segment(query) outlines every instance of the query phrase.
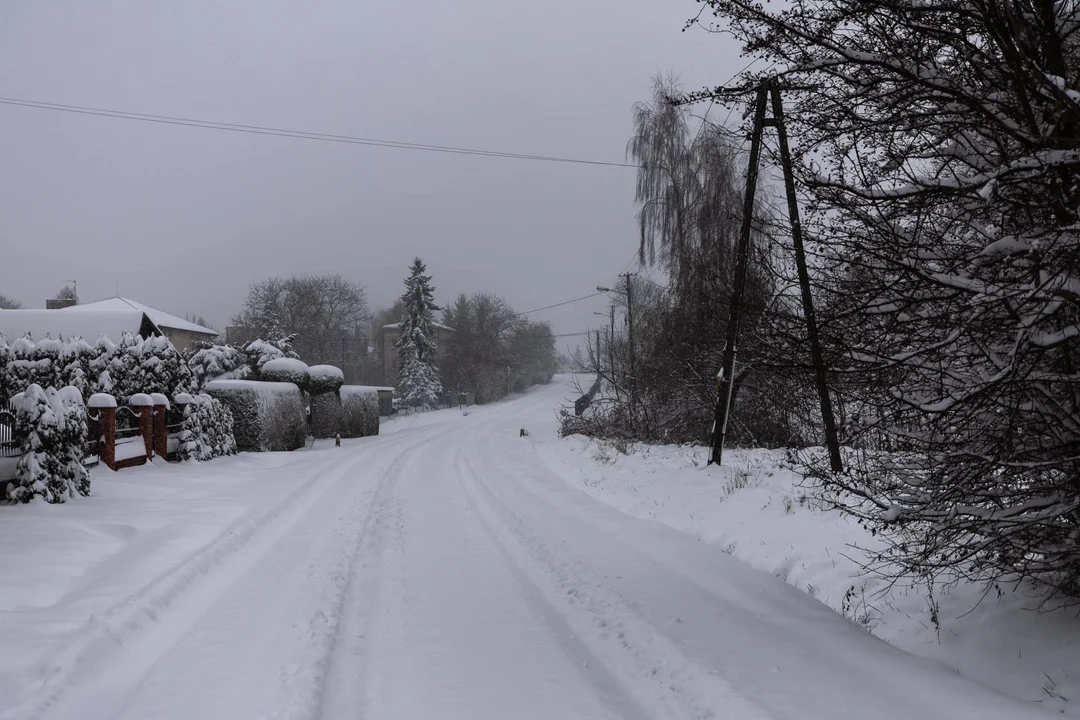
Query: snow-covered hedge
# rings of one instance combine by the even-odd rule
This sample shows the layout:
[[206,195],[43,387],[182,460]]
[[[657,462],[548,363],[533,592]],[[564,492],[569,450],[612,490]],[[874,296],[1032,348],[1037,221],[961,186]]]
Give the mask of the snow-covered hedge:
[[320,439],[334,437],[337,433],[342,432],[342,436],[347,437],[342,430],[342,425],[344,417],[342,400],[337,392],[332,392],[310,396],[310,431],[312,436]]
[[310,381],[309,368],[304,362],[298,359],[282,357],[265,362],[259,372],[259,379],[267,382],[292,383],[302,390],[307,390]]
[[125,334],[118,345],[103,336],[92,346],[81,338],[36,340],[28,336],[11,340],[10,345],[0,337],[0,398],[8,398],[25,391],[32,383],[44,387],[75,387],[86,398],[97,392],[114,394],[123,404],[130,395],[137,393],[160,393],[170,396],[192,389],[192,376],[187,364],[168,339],[163,337],[142,338],[136,335]]
[[308,368],[309,382],[307,391],[313,395],[336,392],[344,383],[344,374],[340,368],[330,365],[316,365]]
[[287,383],[240,380],[216,380],[207,384],[206,393],[224,403],[231,412],[233,419],[233,430],[237,451],[266,451],[293,450],[304,446],[307,433],[303,394],[295,384]]
[[50,503],[61,503],[77,495],[90,495],[90,476],[82,461],[88,432],[86,413],[81,393],[76,387],[64,387],[59,390],[52,387],[44,389],[36,383],[12,398],[16,419],[15,427],[22,452],[17,464],[15,481],[7,484],[5,492],[7,499],[26,503],[37,496]]
[[340,433],[343,438],[352,438],[379,435],[379,398],[377,389],[372,387],[346,385],[341,387],[339,392],[341,407],[341,416]]
[[216,457],[234,454],[236,450],[232,413],[226,405],[219,400],[205,393],[183,399],[188,400],[184,413],[180,436],[179,455],[182,460],[196,460],[205,461]]

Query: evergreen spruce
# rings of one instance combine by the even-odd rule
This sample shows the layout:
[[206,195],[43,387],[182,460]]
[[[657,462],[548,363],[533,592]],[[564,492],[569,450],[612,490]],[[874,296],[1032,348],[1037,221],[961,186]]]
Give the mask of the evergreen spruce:
[[442,392],[442,385],[435,362],[437,349],[433,314],[440,309],[434,304],[434,289],[423,262],[417,257],[412,263],[410,275],[405,281],[406,291],[401,297],[404,313],[396,346],[398,366],[398,392],[405,407],[423,407],[435,405]]

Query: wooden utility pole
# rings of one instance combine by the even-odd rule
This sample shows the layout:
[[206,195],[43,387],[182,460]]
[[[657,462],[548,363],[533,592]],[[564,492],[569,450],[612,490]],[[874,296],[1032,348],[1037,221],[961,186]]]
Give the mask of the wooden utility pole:
[[601,344],[601,330],[596,330],[596,350],[594,354],[597,375],[602,377],[602,367],[600,357],[602,345]]
[[792,163],[788,142],[779,87],[773,79],[771,83],[773,117],[771,122],[777,128],[778,142],[787,198],[789,218],[801,291],[803,309],[811,350],[812,359],[831,466],[833,472],[842,472],[843,466],[837,430],[828,387],[826,369],[817,329],[808,270],[806,262]]
[[767,101],[767,88],[761,87],[757,92],[751,146],[747,174],[747,181],[733,289],[730,305],[721,373],[718,379],[718,395],[712,430],[712,447],[709,463],[721,464],[724,444],[726,438],[730,404],[733,387],[737,341],[752,227],[758,171],[760,148],[765,120]]
[[[837,472],[843,471],[837,430],[827,383],[827,375],[817,330],[808,271],[806,262],[791,159],[779,87],[774,78],[757,89],[754,119],[741,230],[722,369],[718,381],[718,396],[712,431],[712,450],[709,463],[721,464],[723,448],[726,437],[734,379],[736,350],[749,253],[761,142],[765,126],[776,126],[797,268],[799,276],[804,316],[806,322],[829,455],[832,469]],[[765,118],[770,96],[773,113],[772,118]]]
[[626,282],[627,313],[628,329],[628,341],[630,356],[630,413],[631,423],[634,424],[636,399],[636,368],[634,334],[634,322],[632,288],[632,277],[637,273],[625,273],[619,276],[625,278]]
[[611,380],[617,399],[619,398],[619,391],[616,379],[615,369],[614,336],[614,331],[615,309],[614,304],[609,305],[610,315],[609,338],[609,364],[611,375]]

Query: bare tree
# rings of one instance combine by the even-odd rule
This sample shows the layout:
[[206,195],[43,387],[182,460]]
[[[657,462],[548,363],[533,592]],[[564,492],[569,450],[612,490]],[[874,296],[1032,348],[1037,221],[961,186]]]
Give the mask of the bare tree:
[[370,315],[363,286],[335,274],[269,279],[253,284],[243,307],[232,319],[233,323],[250,329],[253,334],[268,340],[274,340],[294,334],[293,347],[302,360],[311,364],[326,364],[342,365],[347,374],[357,372],[367,353],[368,326]]
[[2,294],[0,294],[0,309],[21,309],[22,305],[19,301]]
[[203,316],[192,313],[184,313],[183,319],[206,328],[215,329]]
[[[639,261],[644,267],[659,266],[671,278],[668,288],[639,278],[613,295],[621,319],[630,319],[624,306],[627,290],[634,296],[635,333],[631,344],[628,326],[610,330],[602,341],[600,371],[613,398],[610,407],[603,396],[593,404],[593,412],[608,412],[607,425],[616,435],[645,440],[694,441],[709,437],[717,394],[715,378],[720,367],[734,278],[735,255],[743,211],[742,154],[729,129],[692,114],[690,107],[673,101],[681,94],[677,82],[671,77],[656,79],[651,102],[634,105],[634,133],[626,152],[639,165],[635,198],[639,206]],[[755,331],[773,291],[769,254],[755,251],[748,272],[744,304],[745,327]],[[766,422],[758,422],[774,409],[765,401],[740,408],[735,440],[772,444],[788,441],[791,432],[766,428]],[[739,387],[768,351],[752,332],[740,344]],[[763,208],[756,211],[756,229],[769,219]],[[755,246],[763,247],[762,232],[755,230]],[[779,397],[775,392],[762,397]]]
[[549,382],[556,369],[555,339],[549,324],[537,322],[529,322],[514,310],[504,298],[487,293],[477,293],[471,296],[460,295],[444,310],[443,323],[455,329],[453,340],[440,356],[440,366],[446,387],[455,390],[459,387],[475,392],[477,402],[489,402],[503,397],[510,386],[519,391],[532,385]]
[[[776,75],[785,89],[796,169],[807,199],[806,226],[817,245],[816,291],[824,298],[823,330],[847,406],[861,409],[849,417],[848,436],[870,448],[864,460],[844,476],[820,475],[837,493],[836,502],[893,541],[876,559],[883,572],[980,578],[1028,577],[1080,595],[1080,484],[1080,260],[1080,77],[1080,7],[1076,3],[979,0],[956,3],[914,3],[898,0],[796,0],[783,10],[747,0],[706,0],[705,4],[749,50],[772,62],[741,77],[740,89],[749,89]],[[728,99],[729,88],[701,95]]]

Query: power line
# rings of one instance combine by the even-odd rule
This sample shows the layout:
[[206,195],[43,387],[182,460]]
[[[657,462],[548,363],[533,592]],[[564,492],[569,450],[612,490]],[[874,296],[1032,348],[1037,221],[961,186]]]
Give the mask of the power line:
[[250,134],[399,149],[524,160],[600,166],[637,168],[634,164],[545,155],[496,151],[464,147],[438,145],[296,130],[267,126],[239,124],[172,116],[150,114],[4,97],[0,97],[0,104],[71,113],[162,124],[218,130]]
[[578,302],[604,294],[603,292],[597,292],[585,296],[547,306],[519,313],[516,314],[521,315],[526,315],[544,310],[550,309]]

